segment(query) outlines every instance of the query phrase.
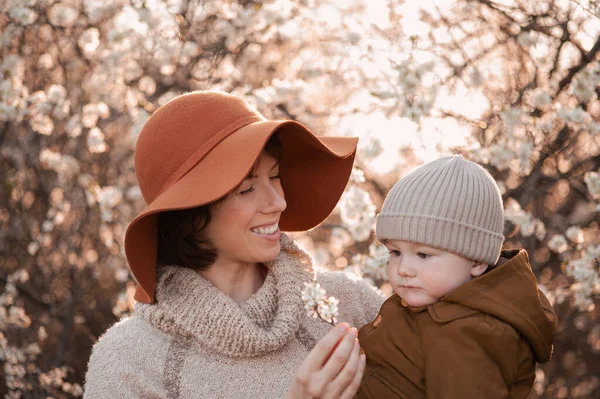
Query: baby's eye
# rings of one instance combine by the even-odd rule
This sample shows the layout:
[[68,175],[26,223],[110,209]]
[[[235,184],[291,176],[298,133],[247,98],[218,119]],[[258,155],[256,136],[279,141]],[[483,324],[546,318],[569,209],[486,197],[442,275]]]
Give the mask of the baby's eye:
[[389,253],[391,256],[400,256],[401,254],[401,252],[397,250],[390,250]]
[[418,251],[417,256],[423,259],[426,259],[430,257],[431,255],[421,252],[419,252]]

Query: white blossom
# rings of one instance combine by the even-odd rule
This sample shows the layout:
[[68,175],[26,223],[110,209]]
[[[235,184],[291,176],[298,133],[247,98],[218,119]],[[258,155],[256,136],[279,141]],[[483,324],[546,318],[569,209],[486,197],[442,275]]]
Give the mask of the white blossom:
[[100,208],[101,216],[103,222],[111,222],[113,218],[112,209],[118,205],[122,200],[122,194],[121,190],[117,187],[113,186],[106,186],[101,188],[97,189],[95,196]]
[[79,36],[78,40],[78,44],[84,53],[88,56],[92,54],[96,51],[100,44],[100,31],[96,28],[88,28]]
[[376,209],[370,198],[369,193],[355,185],[351,185],[343,195],[338,206],[339,206],[342,223],[351,233],[356,241],[365,241],[371,234],[375,218],[375,213]]
[[82,132],[81,119],[79,115],[73,115],[68,121],[66,127],[66,131],[68,136],[72,138],[74,138],[80,136]]
[[331,296],[327,296],[326,291],[322,288],[318,282],[314,281],[310,283],[304,283],[305,287],[302,291],[301,297],[308,315],[315,318],[319,318],[330,324],[335,325],[338,314],[338,306],[339,300]]
[[581,124],[585,122],[587,118],[588,114],[580,107],[572,109],[568,109],[564,108],[558,111],[558,115],[565,120],[572,123],[577,124]]
[[517,38],[517,42],[521,45],[525,47],[530,47],[535,46],[537,42],[535,37],[532,33],[528,31],[524,31],[519,34]]
[[596,68],[586,69],[578,74],[571,84],[571,90],[574,96],[583,103],[586,103],[596,99],[597,95],[595,90],[600,82],[600,66],[594,67]]
[[37,18],[37,14],[31,9],[27,7],[21,6],[11,7],[9,11],[9,16],[19,24],[26,26],[32,24]]
[[62,3],[58,3],[53,5],[48,12],[48,17],[51,23],[56,26],[66,27],[70,27],[74,24],[77,19],[78,15],[78,11],[77,10]]
[[90,128],[95,127],[99,118],[104,118],[109,117],[110,111],[107,105],[102,102],[94,103],[86,104],[83,108],[81,119],[83,126]]
[[30,256],[34,256],[36,254],[40,247],[39,243],[38,243],[34,241],[32,242],[30,242],[27,247],[27,252],[28,252]]
[[584,179],[588,190],[594,199],[600,199],[600,173],[592,171],[585,174]]
[[563,235],[559,234],[552,236],[550,240],[548,242],[548,246],[550,250],[559,254],[565,252],[568,248],[568,244],[566,239]]
[[552,98],[550,94],[546,91],[542,89],[536,91],[532,94],[531,101],[533,106],[537,108],[541,108],[552,103]]
[[54,129],[54,123],[50,116],[41,114],[35,114],[30,120],[30,124],[33,130],[38,133],[42,135],[47,135],[45,136],[51,135]]
[[379,156],[383,152],[383,148],[380,139],[376,137],[370,135],[359,141],[358,149],[361,156],[367,161],[371,160]]
[[545,235],[545,227],[542,221],[532,216],[531,213],[524,211],[516,200],[509,198],[505,203],[505,219],[520,227],[520,232],[523,237],[527,237],[535,234],[538,239],[543,239]]
[[594,267],[594,259],[581,258],[572,260],[568,263],[565,269],[566,274],[572,277],[576,281],[571,287],[576,306],[578,306],[581,311],[591,310],[595,307],[591,297],[600,293],[600,280],[597,267]]
[[71,155],[64,155],[46,148],[40,151],[39,159],[41,163],[45,168],[53,170],[58,173],[60,180],[64,182],[79,173],[80,169],[78,161]]
[[56,84],[50,86],[49,90],[48,88],[47,100],[55,104],[62,104],[66,99],[67,92],[64,86]]
[[104,134],[99,128],[95,127],[88,132],[87,143],[88,148],[91,153],[101,153],[107,151],[108,147],[104,139]]
[[357,267],[364,275],[374,280],[387,280],[387,269],[389,261],[389,252],[386,247],[373,241],[369,247],[369,251],[368,255],[359,254],[354,256],[352,260],[353,265]]
[[503,121],[506,131],[510,133],[514,130],[515,127],[522,124],[523,120],[523,114],[521,109],[517,108],[509,108],[502,111],[500,115]]
[[360,169],[356,167],[354,167],[351,172],[350,181],[356,184],[364,183],[365,181],[365,177],[364,172]]
[[15,120],[18,114],[15,106],[7,103],[3,101],[0,101],[0,120],[5,121],[11,121]]
[[565,234],[567,238],[571,241],[576,244],[580,244],[583,243],[584,239],[584,233],[582,229],[577,226],[571,226],[566,230]]

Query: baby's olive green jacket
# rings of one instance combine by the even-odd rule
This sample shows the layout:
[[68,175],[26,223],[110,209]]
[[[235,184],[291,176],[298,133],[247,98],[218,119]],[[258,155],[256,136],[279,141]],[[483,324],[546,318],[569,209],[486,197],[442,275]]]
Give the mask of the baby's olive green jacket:
[[399,398],[462,399],[527,398],[535,379],[535,364],[549,361],[552,353],[555,330],[555,315],[549,301],[538,288],[537,281],[531,269],[526,250],[504,251],[501,256],[508,259],[483,275],[461,286],[434,304],[418,308],[407,307],[396,293],[384,303],[376,319],[362,328],[359,333],[360,343],[367,356],[367,366],[357,398]]

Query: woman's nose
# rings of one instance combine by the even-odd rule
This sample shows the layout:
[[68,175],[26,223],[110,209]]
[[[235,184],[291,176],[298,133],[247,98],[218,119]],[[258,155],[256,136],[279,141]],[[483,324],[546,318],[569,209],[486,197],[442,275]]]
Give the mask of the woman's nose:
[[264,211],[266,213],[282,212],[286,209],[287,205],[285,199],[284,193],[279,183],[274,184],[270,185],[267,191],[266,204]]

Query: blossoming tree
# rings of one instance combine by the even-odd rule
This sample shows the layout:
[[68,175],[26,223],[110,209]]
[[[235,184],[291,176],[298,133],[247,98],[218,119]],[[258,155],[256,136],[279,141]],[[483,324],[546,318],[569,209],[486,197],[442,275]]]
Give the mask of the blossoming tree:
[[245,98],[269,118],[294,118],[319,132],[361,136],[355,170],[339,206],[323,226],[308,234],[293,235],[323,265],[359,275],[389,294],[385,278],[386,251],[374,241],[373,221],[389,186],[413,166],[442,154],[459,153],[484,165],[500,183],[505,203],[507,247],[524,247],[530,252],[535,274],[557,310],[559,324],[554,360],[539,369],[532,397],[594,397],[600,394],[599,272],[600,150],[600,25],[597,2],[548,0],[544,2],[485,0],[431,1],[419,8],[404,1],[275,0],[261,2],[249,0],[5,0],[0,3],[0,313],[0,392],[7,397],[79,397],[91,347],[108,325],[132,311],[132,282],[122,250],[124,229],[143,205],[134,175],[132,155],[137,135],[152,111],[177,95],[194,89],[222,89]]

